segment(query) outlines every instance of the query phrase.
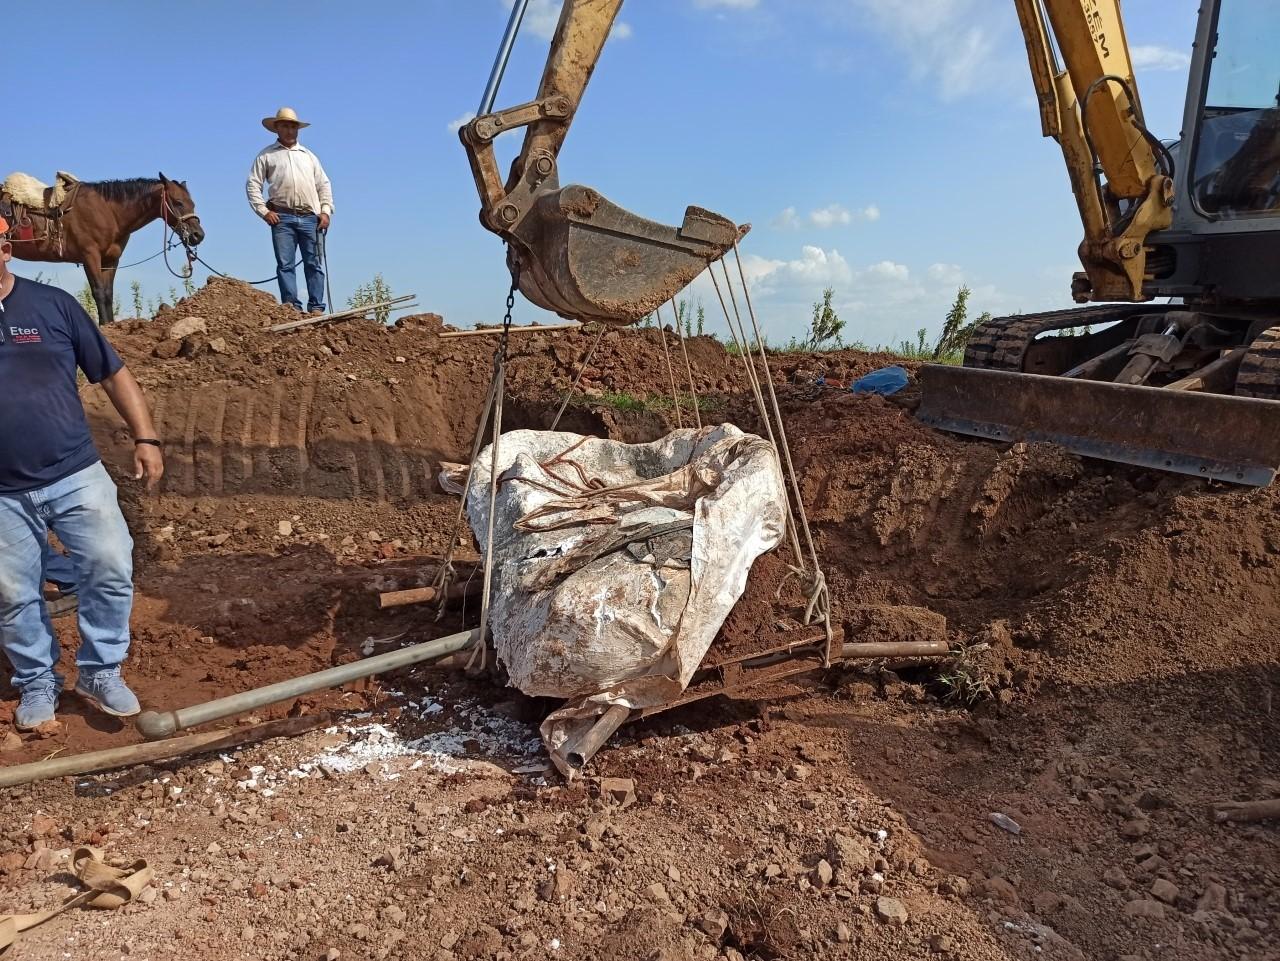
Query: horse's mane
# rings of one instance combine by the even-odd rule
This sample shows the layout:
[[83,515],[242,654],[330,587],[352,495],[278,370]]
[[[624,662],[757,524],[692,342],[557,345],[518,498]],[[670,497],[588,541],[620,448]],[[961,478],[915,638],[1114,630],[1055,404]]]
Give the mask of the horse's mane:
[[81,186],[91,189],[107,200],[126,202],[141,198],[152,191],[161,182],[156,178],[133,178],[90,182],[82,182]]

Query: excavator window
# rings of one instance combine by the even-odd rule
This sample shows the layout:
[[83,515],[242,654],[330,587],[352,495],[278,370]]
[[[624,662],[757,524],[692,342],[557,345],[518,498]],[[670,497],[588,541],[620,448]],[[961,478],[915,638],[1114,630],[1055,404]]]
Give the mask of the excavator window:
[[1280,44],[1280,5],[1274,0],[1222,0],[1201,117],[1194,171],[1194,197],[1202,212],[1218,220],[1280,213]]

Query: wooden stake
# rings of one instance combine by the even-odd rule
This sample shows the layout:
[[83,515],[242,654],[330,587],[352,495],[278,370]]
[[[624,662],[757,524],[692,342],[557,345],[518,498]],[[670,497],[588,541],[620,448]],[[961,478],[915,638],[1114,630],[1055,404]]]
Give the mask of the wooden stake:
[[278,737],[295,736],[329,724],[333,718],[326,713],[276,720],[248,727],[200,733],[164,740],[56,758],[0,769],[0,787],[10,787],[56,777],[84,775],[137,764],[168,760],[187,755],[222,751],[248,743]]
[[[510,333],[542,333],[571,330],[584,330],[586,325],[578,324],[568,324],[566,325],[544,325],[514,326],[510,328]],[[504,328],[498,327],[467,330],[442,332],[439,336],[444,339],[484,336],[497,336],[502,334]]]

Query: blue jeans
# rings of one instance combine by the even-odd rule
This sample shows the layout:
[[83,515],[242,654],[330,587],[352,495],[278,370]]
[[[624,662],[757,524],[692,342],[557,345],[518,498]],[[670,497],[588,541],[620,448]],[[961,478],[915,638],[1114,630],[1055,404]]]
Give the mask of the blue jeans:
[[277,266],[277,275],[282,303],[300,310],[302,306],[298,298],[295,261],[300,248],[308,292],[308,311],[325,311],[325,277],[320,258],[318,238],[318,218],[315,214],[302,215],[279,213],[279,224],[272,226],[272,237]]
[[45,580],[53,584],[64,593],[75,593],[77,581],[74,564],[71,558],[54,550],[46,541],[43,554],[44,572]]
[[48,530],[52,529],[69,552],[79,577],[79,627],[81,642],[76,664],[82,674],[115,667],[124,662],[130,642],[129,623],[133,597],[131,536],[117,501],[116,488],[101,462],[36,491],[18,495],[0,494],[0,645],[14,669],[12,684],[20,689],[32,685],[62,687],[62,679],[54,670],[61,654],[43,599]]

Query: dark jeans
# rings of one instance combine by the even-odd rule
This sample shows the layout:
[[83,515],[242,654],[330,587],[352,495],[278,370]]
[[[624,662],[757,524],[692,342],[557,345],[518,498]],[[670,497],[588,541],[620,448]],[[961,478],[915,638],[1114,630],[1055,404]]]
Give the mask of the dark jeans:
[[272,227],[272,237],[277,266],[277,275],[282,303],[301,311],[302,305],[298,298],[295,259],[300,249],[307,286],[309,312],[324,312],[325,277],[320,260],[318,237],[318,217],[314,214],[303,215],[279,213],[280,222]]
[[63,593],[72,593],[76,592],[77,580],[74,563],[71,558],[56,551],[46,541],[43,552],[44,579],[53,584]]

